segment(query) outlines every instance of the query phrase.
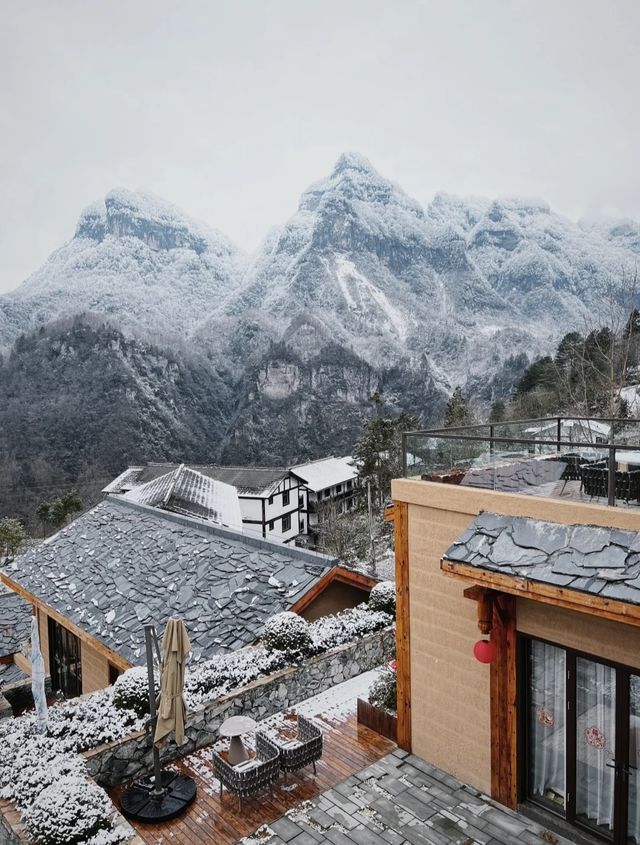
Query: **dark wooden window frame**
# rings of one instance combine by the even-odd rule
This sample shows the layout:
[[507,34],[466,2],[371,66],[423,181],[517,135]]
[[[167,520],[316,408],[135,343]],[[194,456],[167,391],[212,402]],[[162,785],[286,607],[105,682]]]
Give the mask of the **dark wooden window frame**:
[[[48,616],[48,634],[50,673],[54,690],[59,690],[67,697],[75,697],[82,694],[82,650],[80,638],[71,631],[52,618]],[[67,666],[66,672],[63,664]],[[71,666],[75,668],[71,672]]]
[[[519,758],[522,762],[519,774],[519,800],[535,805],[602,841],[618,845],[627,845],[628,803],[629,695],[629,674],[640,675],[640,669],[623,664],[546,639],[518,633],[518,710]],[[616,732],[615,753],[616,767],[614,799],[615,830],[612,837],[603,836],[576,817],[576,685],[576,661],[579,657],[606,665],[616,670]],[[529,689],[529,666],[530,644],[534,640],[562,649],[566,656],[566,702],[565,727],[566,735],[565,788],[567,795],[565,812],[561,813],[548,802],[533,795],[530,786],[530,753],[528,737],[528,722],[530,706]]]

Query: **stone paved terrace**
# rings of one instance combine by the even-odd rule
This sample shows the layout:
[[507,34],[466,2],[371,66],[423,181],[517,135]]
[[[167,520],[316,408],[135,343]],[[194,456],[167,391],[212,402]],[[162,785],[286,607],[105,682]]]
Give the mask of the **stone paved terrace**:
[[312,800],[304,803],[269,825],[261,834],[242,841],[248,843],[267,842],[271,845],[317,845],[324,843],[335,845],[463,845],[569,845],[569,840],[552,833],[534,822],[500,805],[419,758],[398,749]]

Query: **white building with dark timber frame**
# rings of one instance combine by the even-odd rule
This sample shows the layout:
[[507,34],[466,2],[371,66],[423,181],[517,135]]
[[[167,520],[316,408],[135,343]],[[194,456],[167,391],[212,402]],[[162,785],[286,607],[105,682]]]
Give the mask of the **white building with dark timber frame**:
[[[307,501],[307,488],[303,479],[295,472],[286,468],[244,467],[234,467],[211,465],[187,465],[186,470],[191,473],[235,488],[240,508],[241,524],[233,525],[225,518],[211,520],[248,534],[288,544],[308,532]],[[102,491],[106,493],[128,494],[180,468],[177,464],[151,463],[144,466],[129,467]],[[169,501],[157,505],[167,510],[175,510]],[[194,515],[202,517],[202,513],[194,511]],[[183,513],[186,505],[182,501],[181,508]]]

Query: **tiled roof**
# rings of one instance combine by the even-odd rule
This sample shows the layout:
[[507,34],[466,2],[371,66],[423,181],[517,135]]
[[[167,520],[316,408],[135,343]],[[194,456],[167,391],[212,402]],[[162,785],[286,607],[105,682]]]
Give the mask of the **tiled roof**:
[[221,651],[233,650],[256,640],[267,617],[291,607],[335,561],[325,556],[250,537],[192,518],[150,508],[113,495],[4,569],[7,576],[108,647],[134,663],[143,661],[144,623],[152,621],[161,632],[172,614],[183,618],[194,648],[194,659]]
[[318,492],[332,486],[357,478],[358,473],[351,456],[344,457],[331,457],[310,462],[292,467],[292,472],[304,479],[308,487],[315,492]]
[[[239,494],[268,496],[290,473],[288,469],[283,467],[239,467],[187,464],[189,468],[205,476],[236,487]],[[143,467],[131,467],[126,470],[105,488],[103,492],[120,492],[149,482],[179,468],[180,464],[164,463],[150,463]]]
[[127,499],[142,504],[197,516],[210,521],[238,529],[242,529],[242,517],[236,488],[230,485],[206,476],[182,464],[181,466],[125,493]]
[[564,462],[546,456],[542,458],[522,459],[508,459],[503,462],[496,462],[490,466],[473,468],[467,471],[462,480],[461,485],[494,490],[504,492],[526,492],[527,488],[537,489],[542,485],[556,482],[560,480],[567,466]]
[[20,652],[20,645],[30,639],[31,605],[20,596],[0,583],[0,658]]
[[443,558],[454,563],[462,563],[481,569],[536,581],[634,604],[640,604],[640,533],[585,525],[566,525],[527,518],[498,515],[486,512],[479,515],[446,551]]

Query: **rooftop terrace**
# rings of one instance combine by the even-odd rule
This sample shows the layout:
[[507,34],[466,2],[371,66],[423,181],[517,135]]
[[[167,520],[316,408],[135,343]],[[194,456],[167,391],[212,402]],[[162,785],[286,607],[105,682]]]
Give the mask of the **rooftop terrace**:
[[558,498],[640,508],[640,419],[627,419],[568,417],[548,417],[460,427],[406,432],[403,436],[403,473],[405,477],[418,477],[424,480],[548,498]]

